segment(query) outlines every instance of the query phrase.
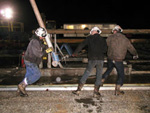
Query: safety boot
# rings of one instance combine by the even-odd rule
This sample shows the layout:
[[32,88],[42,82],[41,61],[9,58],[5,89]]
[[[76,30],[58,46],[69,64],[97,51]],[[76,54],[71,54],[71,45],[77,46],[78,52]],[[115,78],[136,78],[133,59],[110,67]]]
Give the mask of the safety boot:
[[71,92],[74,94],[79,96],[79,95],[84,84],[80,83],[79,82],[77,90]]
[[93,97],[96,97],[94,98],[99,97],[101,96],[101,95],[99,91],[100,85],[98,86],[94,86],[94,90]]
[[18,87],[17,93],[21,95],[20,96],[24,97],[28,96],[28,95],[25,89],[26,88],[26,84],[23,82],[19,84]]
[[125,92],[120,90],[121,85],[116,85],[115,88],[115,93],[116,97],[118,95],[123,95],[124,93]]
[[18,89],[17,90],[16,96],[20,96],[23,97],[28,96],[24,94]]

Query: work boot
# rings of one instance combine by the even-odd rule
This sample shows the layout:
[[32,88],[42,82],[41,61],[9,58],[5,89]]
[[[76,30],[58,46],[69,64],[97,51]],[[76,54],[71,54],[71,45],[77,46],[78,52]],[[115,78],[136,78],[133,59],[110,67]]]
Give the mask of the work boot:
[[96,97],[94,98],[99,97],[101,96],[101,95],[99,91],[100,85],[98,86],[94,86],[94,90],[93,97]]
[[101,79],[101,85],[99,86],[103,86],[105,79],[103,79],[105,78]]
[[120,91],[120,89],[121,85],[116,85],[115,88],[115,93],[116,97],[118,95],[123,95],[124,93],[124,91]]
[[26,88],[26,84],[23,82],[19,84],[18,87],[17,93],[21,95],[20,96],[24,97],[28,96],[28,95],[25,89]]
[[79,82],[77,90],[71,92],[74,94],[79,96],[79,95],[84,84],[80,83]]
[[23,97],[28,96],[24,94],[18,89],[17,88],[17,92],[16,96],[20,96]]

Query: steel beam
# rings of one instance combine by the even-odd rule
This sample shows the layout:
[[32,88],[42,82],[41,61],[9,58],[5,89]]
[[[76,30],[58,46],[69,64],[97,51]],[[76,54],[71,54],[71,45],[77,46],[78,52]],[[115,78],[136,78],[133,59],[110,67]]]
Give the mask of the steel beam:
[[[55,34],[86,34],[90,32],[90,30],[81,30],[77,29],[79,30],[75,29],[73,30],[59,29],[47,29],[48,33]],[[124,28],[123,33],[128,34],[150,34],[150,29],[125,29]],[[102,34],[111,34],[111,31],[113,30],[109,29],[100,29],[102,30]]]

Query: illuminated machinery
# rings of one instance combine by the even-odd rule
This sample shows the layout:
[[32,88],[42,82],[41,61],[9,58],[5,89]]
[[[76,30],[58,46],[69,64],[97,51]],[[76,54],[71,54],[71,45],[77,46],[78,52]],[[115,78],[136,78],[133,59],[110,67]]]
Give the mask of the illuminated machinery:
[[[76,30],[74,29],[79,30],[89,30],[93,28],[94,27],[99,27],[101,29],[105,30],[109,29],[113,29],[116,25],[117,24],[107,24],[103,23],[97,24],[98,23],[94,24],[95,23],[91,24],[85,23],[87,24],[64,24],[63,27],[64,29],[69,30]],[[85,37],[89,34],[64,34],[64,37]],[[102,36],[106,37],[111,34],[102,34]]]

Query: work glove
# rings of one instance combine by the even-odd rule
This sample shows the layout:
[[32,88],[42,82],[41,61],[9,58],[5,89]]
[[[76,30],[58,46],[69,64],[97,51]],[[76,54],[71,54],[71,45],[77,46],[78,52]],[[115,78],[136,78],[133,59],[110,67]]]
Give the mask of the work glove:
[[47,43],[45,39],[43,39],[44,45],[47,45]]
[[139,58],[138,55],[136,55],[132,57],[134,58],[132,59],[138,59]]
[[49,53],[53,51],[53,48],[49,47],[51,48],[46,49],[46,53]]

